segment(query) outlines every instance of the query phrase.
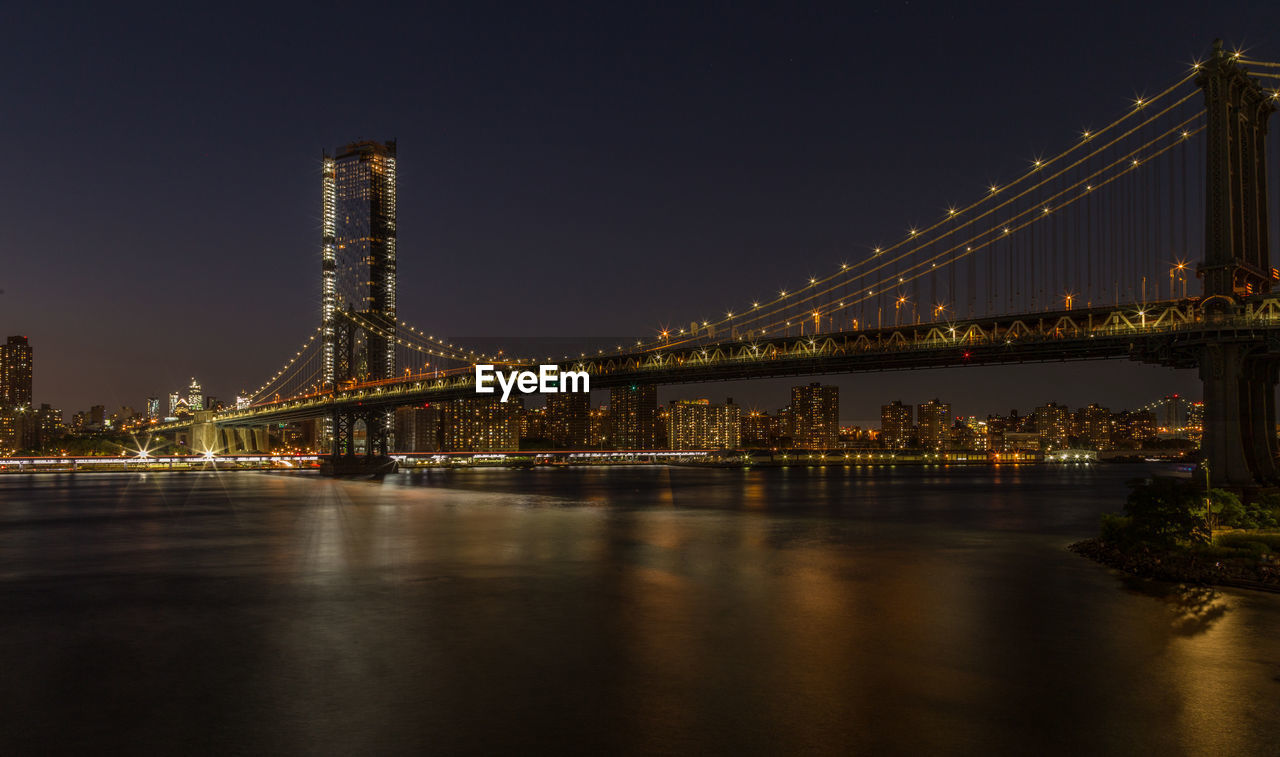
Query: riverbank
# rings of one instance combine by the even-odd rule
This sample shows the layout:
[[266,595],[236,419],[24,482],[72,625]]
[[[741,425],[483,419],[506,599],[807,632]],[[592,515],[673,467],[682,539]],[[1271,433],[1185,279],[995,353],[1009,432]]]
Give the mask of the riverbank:
[[1123,547],[1095,537],[1068,545],[1069,550],[1107,566],[1139,577],[1179,583],[1233,587],[1280,593],[1280,563],[1273,554],[1249,556],[1225,553],[1240,551],[1208,546],[1202,549],[1164,548],[1144,544]]

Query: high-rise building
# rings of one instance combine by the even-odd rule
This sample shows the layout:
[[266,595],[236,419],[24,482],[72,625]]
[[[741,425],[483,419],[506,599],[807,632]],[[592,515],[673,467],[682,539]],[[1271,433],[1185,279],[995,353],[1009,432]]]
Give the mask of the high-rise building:
[[950,445],[951,427],[951,405],[936,398],[917,405],[918,440],[921,447],[935,451],[946,450]]
[[543,408],[526,408],[520,416],[520,426],[519,435],[521,440],[548,440],[546,407]]
[[157,397],[148,397],[146,401],[146,414],[148,420],[157,420],[160,416],[160,399]]
[[601,405],[590,412],[590,430],[589,445],[593,448],[607,448],[612,446],[611,441],[612,427],[611,429],[610,410],[608,405]]
[[1148,410],[1138,410],[1136,411],[1123,411],[1113,416],[1115,427],[1115,433],[1114,438],[1119,446],[1128,447],[1139,446],[1145,442],[1151,441],[1157,438],[1156,419],[1154,413]]
[[913,446],[914,428],[912,424],[912,406],[903,404],[899,399],[881,407],[881,440],[884,447],[888,449],[906,449]]
[[31,346],[26,336],[9,336],[6,344],[0,345],[0,404],[10,409],[28,407],[32,404],[32,385],[33,363]]
[[1033,415],[1033,420],[1040,444],[1040,450],[1047,451],[1066,449],[1070,446],[1069,439],[1071,435],[1071,417],[1067,406],[1052,402],[1036,408]]
[[546,405],[545,411],[546,435],[554,447],[562,449],[581,449],[590,445],[590,392],[563,392],[545,395]]
[[443,441],[443,428],[441,406],[437,404],[430,404],[421,407],[417,406],[398,408],[395,412],[395,431],[394,438],[397,451],[404,452],[434,452],[442,449]]
[[610,415],[613,430],[612,437],[613,447],[619,449],[658,449],[658,412],[655,385],[631,385],[611,389],[610,398]]
[[832,449],[838,447],[839,427],[839,390],[837,386],[815,383],[792,387],[790,409],[791,436],[794,447],[804,449]]
[[1007,417],[994,415],[988,415],[986,420],[987,438],[987,449],[994,452],[1000,452],[1006,449],[1005,433],[1012,428]]
[[9,456],[20,448],[20,425],[18,413],[8,406],[0,406],[0,455]]
[[1191,402],[1188,413],[1187,425],[1188,431],[1188,436],[1198,440],[1202,436],[1204,413],[1204,402]]
[[[332,384],[335,380],[393,378],[395,374],[396,290],[396,142],[360,141],[343,146],[334,157],[323,156],[322,219],[322,368],[325,384]],[[343,311],[360,322],[361,328],[353,330]]]
[[498,397],[487,395],[461,398],[439,403],[443,428],[443,450],[448,451],[471,452],[517,451],[519,444],[519,417],[523,408],[523,398],[512,397],[509,402],[502,402]]
[[187,391],[187,405],[189,410],[193,412],[205,410],[204,397],[200,383],[193,377]]
[[706,399],[672,401],[667,420],[668,438],[667,447],[677,450],[700,449],[737,449],[740,445],[741,409],[729,399],[724,405],[713,405]]
[[1113,427],[1112,412],[1107,408],[1091,402],[1088,406],[1078,409],[1075,413],[1076,436],[1084,447],[1101,451],[1110,450],[1112,446]]
[[778,416],[761,411],[751,411],[741,415],[741,441],[745,446],[773,447],[778,444],[779,438],[783,435],[780,429]]
[[956,448],[968,450],[983,451],[991,449],[990,429],[988,421],[974,416],[961,419],[953,429],[952,436]]
[[31,446],[44,447],[62,436],[65,431],[63,420],[63,412],[59,409],[53,408],[45,402],[36,412],[37,432],[37,442]]

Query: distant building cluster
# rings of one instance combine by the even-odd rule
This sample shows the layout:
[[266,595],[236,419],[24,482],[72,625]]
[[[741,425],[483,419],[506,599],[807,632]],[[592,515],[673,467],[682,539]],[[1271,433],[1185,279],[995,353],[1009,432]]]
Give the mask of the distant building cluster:
[[145,419],[136,414],[126,420],[132,421],[145,420],[151,422],[162,420],[181,420],[191,417],[194,413],[204,411],[219,411],[225,409],[225,405],[212,395],[205,395],[199,381],[193,377],[185,390],[170,391],[167,398],[167,414],[161,418],[160,397],[147,397]]
[[718,405],[705,398],[674,401],[663,407],[658,405],[655,387],[649,385],[612,388],[608,403],[592,409],[588,393],[547,394],[544,408],[525,408],[522,396],[505,401],[485,395],[397,409],[395,416],[395,447],[400,451],[429,452],[494,452],[521,449],[614,449],[637,450],[678,449],[738,449],[741,445],[741,409],[730,400]]
[[11,454],[41,449],[64,434],[62,412],[47,404],[35,405],[33,401],[33,351],[27,336],[9,336],[4,344],[0,344],[0,454]]
[[[815,382],[791,387],[789,404],[772,412],[743,408],[730,398],[719,404],[707,398],[683,398],[659,405],[655,385],[634,385],[611,388],[607,402],[593,408],[590,393],[547,394],[544,407],[525,407],[523,396],[503,402],[493,394],[400,408],[394,412],[394,449],[403,452],[503,452],[523,449],[568,450],[887,450],[927,455],[953,452],[1039,456],[1067,450],[1117,451],[1197,445],[1201,434],[1203,404],[1172,395],[1137,410],[1114,411],[1097,403],[1073,409],[1050,401],[1024,414],[1015,409],[1004,415],[955,417],[950,403],[936,397],[913,405],[896,400],[881,406],[879,429],[840,426],[840,392],[837,386]],[[102,404],[74,414],[66,426],[60,410],[32,403],[33,355],[27,337],[11,336],[0,347],[0,454],[56,454],[76,439],[117,432],[134,432],[167,420],[199,419],[225,407],[193,378],[185,389],[147,398],[142,411],[126,406],[109,413]],[[270,430],[270,448],[303,451],[323,448],[324,420],[292,424],[277,424]],[[248,401],[237,396],[237,408]]]
[[1113,411],[1095,403],[1072,411],[1066,406],[1052,401],[1037,407],[1029,414],[1021,414],[1015,409],[1006,414],[951,419],[951,405],[935,398],[917,405],[913,424],[912,407],[898,400],[882,406],[878,445],[885,449],[941,452],[950,450],[1045,453],[1073,449],[1103,452],[1142,449],[1160,445],[1192,447],[1198,442],[1202,433],[1203,403],[1189,402],[1175,395],[1138,410]]
[[1024,414],[1012,409],[1007,415],[954,417],[951,403],[935,398],[911,405],[896,400],[882,406],[880,428],[841,427],[839,387],[815,382],[792,387],[789,404],[773,412],[747,410],[730,399],[718,404],[707,398],[678,399],[661,406],[654,385],[634,385],[611,389],[608,402],[592,408],[589,395],[568,393],[547,396],[546,407],[526,408],[518,396],[505,403],[493,397],[467,398],[398,409],[395,416],[395,449],[407,452],[497,452],[521,449],[706,450],[747,449],[845,450],[862,449],[939,453],[957,451],[1036,456],[1064,450],[1133,450],[1164,446],[1194,446],[1199,440],[1203,406],[1172,395],[1140,410],[1113,411],[1096,403],[1075,409],[1050,401]]

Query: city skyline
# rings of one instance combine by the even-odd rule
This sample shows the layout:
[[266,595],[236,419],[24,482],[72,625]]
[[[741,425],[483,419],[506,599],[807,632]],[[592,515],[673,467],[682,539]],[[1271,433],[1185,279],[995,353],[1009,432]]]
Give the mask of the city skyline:
[[0,250],[0,559],[0,754],[947,754],[1271,754],[1280,738],[1280,225],[1280,3],[1154,4],[729,3],[256,4],[254,5],[26,4],[8,9],[0,63],[7,143]]
[[[402,172],[401,279],[426,291],[400,307],[405,317],[447,333],[509,335],[515,323],[533,333],[563,333],[558,327],[584,308],[606,333],[641,332],[747,300],[753,293],[802,279],[974,192],[982,174],[1010,175],[1027,157],[1066,139],[1060,111],[1097,124],[1116,111],[1133,89],[1155,86],[1204,49],[1206,35],[1194,10],[1182,9],[1141,41],[1097,45],[1090,57],[1046,54],[1005,97],[1021,117],[1015,126],[943,91],[934,106],[970,116],[974,134],[949,133],[945,155],[909,135],[890,136],[926,113],[891,81],[859,75],[876,56],[900,60],[907,78],[945,59],[988,72],[1008,54],[982,42],[1000,29],[942,36],[944,26],[968,21],[896,9],[880,22],[894,29],[911,19],[933,32],[919,39],[845,39],[816,17],[804,19],[791,39],[774,39],[765,18],[748,12],[733,19],[741,36],[703,47],[677,40],[675,58],[653,70],[675,89],[661,97],[645,87],[624,86],[600,102],[647,109],[646,129],[629,128],[594,108],[580,125],[552,106],[573,102],[573,94],[550,74],[574,70],[560,57],[540,50],[530,71],[547,106],[507,93],[477,104],[472,85],[518,75],[509,65],[475,66],[437,92],[441,102],[468,103],[463,121],[427,127],[423,110],[377,106],[357,117],[313,118],[319,99],[315,78],[249,39],[238,42],[259,62],[301,86],[302,110],[274,107],[259,140],[232,124],[225,143],[210,141],[209,127],[229,125],[217,93],[239,106],[263,93],[237,77],[213,87],[185,62],[185,88],[144,73],[129,98],[158,93],[104,124],[100,134],[65,135],[60,151],[42,150],[60,131],[26,85],[14,87],[31,143],[48,156],[43,170],[80,189],[61,198],[60,211],[84,218],[77,228],[110,228],[109,249],[131,266],[108,270],[76,250],[98,249],[67,228],[39,238],[19,229],[11,243],[27,251],[0,284],[0,324],[45,346],[35,380],[39,399],[63,408],[134,405],[196,373],[215,396],[230,397],[276,367],[277,356],[307,334],[320,307],[314,282],[298,273],[314,255],[319,228],[314,191],[319,149],[360,135],[397,137],[412,169]],[[1026,382],[1027,366],[954,375],[975,403],[1038,383],[1042,396],[1129,406],[1166,393],[1196,393],[1194,375],[1112,362],[1066,366]],[[122,128],[164,104],[207,117],[200,127],[180,124],[156,143],[185,159],[180,175],[117,160],[113,151],[99,150],[106,164],[83,159],[108,135],[128,142],[140,137]],[[495,159],[512,141],[500,115],[519,106],[526,134],[549,135],[569,123],[588,138],[571,145],[551,139],[540,158],[521,150],[503,165]],[[165,45],[128,49],[126,36],[84,45],[111,70],[144,54],[162,60],[179,52]],[[603,14],[604,29],[630,35],[630,49],[655,64],[643,42],[657,34],[662,18]],[[150,226],[111,192],[101,173],[82,174],[81,164],[108,167],[113,180],[140,180],[137,198],[155,209]],[[785,95],[790,117],[762,116],[750,93],[779,94],[796,76],[814,85]],[[1243,42],[1265,13],[1246,9],[1213,21],[1225,38]],[[212,256],[199,221],[210,213],[232,220],[230,242]],[[640,261],[625,280],[600,283],[597,251]],[[81,92],[93,79],[54,60],[42,73],[66,91]],[[879,388],[913,379],[898,375],[842,380],[847,396],[879,396]],[[454,278],[478,282],[493,301],[470,316],[457,288],[444,282]],[[727,148],[750,145],[758,180],[740,187]],[[748,125],[747,132],[699,159],[697,152],[726,119]],[[643,169],[615,155],[625,144],[678,157]],[[56,261],[79,273],[47,291],[33,261]],[[498,30],[515,20],[460,14],[456,26]],[[660,115],[684,111],[697,127],[678,139]],[[115,321],[147,324],[140,339],[108,339]],[[99,322],[68,319],[75,302],[114,315]],[[531,314],[517,306],[531,286],[552,304]],[[1068,396],[1087,383],[1115,385],[1114,397]],[[547,173],[546,167],[568,155],[584,158],[569,176]],[[207,45],[210,32],[191,27],[176,35],[181,41]],[[760,153],[757,129],[781,129],[784,136]],[[1032,96],[1031,79],[1056,93],[1052,108]],[[772,391],[761,385],[731,390],[745,403]],[[1000,137],[1006,128],[1036,140],[1024,149]],[[911,172],[941,169],[922,193]],[[760,41],[763,60],[748,59],[740,41]],[[96,389],[84,387],[77,371],[94,364]],[[728,99],[704,102],[697,98],[719,83]],[[544,228],[531,227],[533,208],[552,221]],[[839,71],[852,90],[813,70]],[[678,84],[690,70],[705,71],[708,79]],[[396,69],[391,86],[420,82]],[[12,193],[10,207],[41,213]],[[57,24],[60,19],[29,12],[33,23]],[[849,418],[874,417],[874,400]],[[807,174],[820,177],[813,189],[798,192]],[[144,34],[157,20],[143,19],[130,34]],[[574,216],[591,221],[572,233],[566,224]],[[1064,40],[1048,38],[1046,50],[1069,49]],[[227,308],[228,297],[254,303],[250,308]],[[475,137],[466,122],[502,138]],[[892,145],[893,167],[875,157]],[[850,103],[873,104],[874,120]],[[582,172],[596,161],[614,173]],[[586,193],[603,182],[619,191]],[[306,119],[326,126],[296,129]],[[186,254],[169,255],[176,239]],[[71,98],[68,116],[85,102]],[[252,172],[257,186],[238,180]]]

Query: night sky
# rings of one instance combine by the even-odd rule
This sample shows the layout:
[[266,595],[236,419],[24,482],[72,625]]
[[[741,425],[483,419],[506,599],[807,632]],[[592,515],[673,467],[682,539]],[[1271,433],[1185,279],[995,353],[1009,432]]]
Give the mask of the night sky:
[[[1135,97],[1172,83],[1219,36],[1263,60],[1280,60],[1280,3],[1243,3],[931,5],[664,4],[429,3],[417,8],[355,4],[153,6],[7,7],[0,42],[0,130],[6,146],[0,193],[0,333],[30,335],[35,353],[35,399],[74,412],[92,404],[141,406],[196,377],[220,399],[261,384],[319,323],[320,152],[357,138],[398,139],[400,315],[436,335],[503,337],[638,335],[730,310],[758,296],[821,274],[1023,170],[1029,157],[1062,148],[1085,126],[1109,122]],[[890,399],[915,403],[939,395],[964,414],[1032,407],[1047,400],[1137,407],[1168,392],[1200,395],[1194,374],[1114,362],[842,376],[842,417],[869,420]],[[785,405],[785,381],[669,388],[660,396],[726,396],[770,408]]]

